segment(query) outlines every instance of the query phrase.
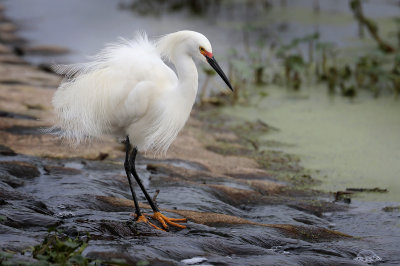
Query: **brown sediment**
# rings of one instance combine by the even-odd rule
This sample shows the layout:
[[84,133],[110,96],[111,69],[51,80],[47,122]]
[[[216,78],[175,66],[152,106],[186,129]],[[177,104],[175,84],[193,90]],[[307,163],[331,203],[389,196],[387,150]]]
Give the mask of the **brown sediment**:
[[[350,235],[337,231],[319,227],[287,224],[266,224],[254,222],[240,217],[218,213],[193,211],[189,210],[161,209],[161,211],[178,214],[178,215],[182,216],[195,223],[207,225],[227,224],[236,225],[246,225],[261,226],[276,229],[289,236],[302,239],[316,241],[339,238],[350,238]],[[97,196],[98,199],[109,204],[116,205],[114,206],[134,207],[134,204],[132,200],[103,196]],[[145,204],[139,204],[141,208],[147,209],[151,209],[149,205]]]

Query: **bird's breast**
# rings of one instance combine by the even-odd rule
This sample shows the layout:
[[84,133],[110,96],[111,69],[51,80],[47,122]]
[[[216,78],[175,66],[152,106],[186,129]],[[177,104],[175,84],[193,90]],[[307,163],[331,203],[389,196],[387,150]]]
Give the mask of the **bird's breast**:
[[128,129],[128,133],[133,144],[137,146],[140,151],[151,151],[160,154],[165,153],[185,124],[190,114],[194,102],[189,102],[183,97],[172,92],[167,93],[169,94],[162,95],[155,101],[150,104],[146,113],[143,117],[131,124]]

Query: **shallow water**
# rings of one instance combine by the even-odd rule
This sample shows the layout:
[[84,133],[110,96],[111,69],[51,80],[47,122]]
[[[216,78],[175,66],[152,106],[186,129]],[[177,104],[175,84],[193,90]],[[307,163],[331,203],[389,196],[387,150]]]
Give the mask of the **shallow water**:
[[400,201],[400,151],[399,133],[400,129],[400,106],[398,100],[388,96],[375,99],[368,95],[361,95],[353,100],[329,96],[324,87],[310,88],[304,88],[300,93],[288,92],[282,88],[267,87],[269,95],[255,107],[226,107],[224,112],[248,120],[255,120],[259,119],[281,130],[261,136],[260,141],[272,140],[288,144],[281,147],[271,147],[265,146],[266,149],[278,150],[299,156],[304,167],[312,170],[313,176],[322,181],[318,188],[333,192],[350,188],[370,188],[379,187],[390,191],[386,193],[364,193],[361,197],[368,200],[391,201]]
[[[250,33],[250,39],[258,40],[258,34],[264,34],[270,31],[279,36],[276,41],[288,42],[295,38],[319,31],[322,41],[332,42],[340,46],[353,44],[357,33],[357,24],[353,19],[346,0],[319,1],[321,9],[320,13],[315,13],[312,8],[314,0],[297,0],[287,1],[289,8],[280,8],[280,1],[273,1],[275,7],[271,9],[265,8],[261,3],[238,1],[232,1],[222,2],[222,7],[204,16],[194,16],[186,12],[166,12],[156,16],[152,15],[143,16],[129,10],[119,8],[120,4],[130,2],[121,0],[88,0],[84,1],[76,0],[64,1],[42,0],[3,0],[7,10],[7,14],[20,26],[19,34],[26,39],[33,45],[50,44],[69,48],[73,52],[64,56],[26,56],[31,63],[73,63],[86,61],[87,57],[96,53],[103,48],[104,44],[116,41],[120,37],[131,38],[137,30],[144,30],[151,36],[155,37],[175,31],[188,29],[197,31],[206,35],[213,45],[213,51],[217,58],[223,58],[227,56],[227,52],[231,47],[243,52],[244,29],[251,25],[258,30]],[[391,1],[378,1],[367,1],[363,6],[366,14],[375,19],[388,19],[399,14],[399,8]],[[275,26],[285,24],[285,30]]]

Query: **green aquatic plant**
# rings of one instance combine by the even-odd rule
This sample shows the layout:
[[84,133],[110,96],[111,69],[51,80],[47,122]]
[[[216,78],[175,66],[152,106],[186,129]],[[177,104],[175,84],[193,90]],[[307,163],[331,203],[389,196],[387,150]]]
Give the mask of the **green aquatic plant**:
[[[313,33],[299,38],[295,38],[287,44],[280,46],[277,50],[276,54],[276,58],[280,59],[284,67],[285,77],[285,82],[286,86],[291,88],[295,90],[299,90],[301,86],[304,76],[309,78],[310,70],[314,63],[314,55],[315,43],[319,38],[319,33]],[[302,51],[299,46],[303,44],[307,44],[308,48],[308,62],[305,61],[302,54]],[[278,78],[278,75],[274,76]]]
[[88,265],[92,260],[87,258],[82,255],[83,250],[87,247],[89,239],[88,235],[84,238],[77,237],[74,239],[63,235],[61,232],[54,229],[50,229],[48,235],[41,244],[34,246],[32,253],[33,258],[43,262],[46,262],[63,265]]
[[301,79],[300,73],[303,69],[305,65],[304,61],[301,55],[295,54],[293,55],[285,56],[284,61],[285,74],[287,86],[292,88],[295,90],[299,90],[301,86],[302,82],[302,77]]
[[317,67],[317,78],[320,80],[324,80],[328,74],[328,64],[329,58],[332,58],[336,51],[335,50],[336,46],[334,43],[330,42],[318,42],[316,45],[316,51],[318,55],[316,69]]

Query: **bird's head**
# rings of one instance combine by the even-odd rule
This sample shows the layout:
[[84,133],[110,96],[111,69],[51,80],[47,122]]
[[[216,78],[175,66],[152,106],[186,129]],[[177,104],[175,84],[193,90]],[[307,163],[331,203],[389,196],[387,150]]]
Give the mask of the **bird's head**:
[[210,64],[213,69],[217,72],[231,90],[233,91],[233,88],[228,79],[222,70],[214,57],[212,51],[212,47],[209,41],[203,34],[193,31],[180,31],[165,36],[160,40],[158,45],[166,56],[171,59],[173,59],[176,52],[182,53],[183,52],[194,58],[198,59],[203,62]]
[[199,33],[196,33],[193,39],[191,52],[193,57],[199,58],[202,61],[209,64],[219,75],[224,81],[233,92],[233,88],[225,74],[217,62],[212,52],[212,48],[210,43],[208,39],[203,35]]

